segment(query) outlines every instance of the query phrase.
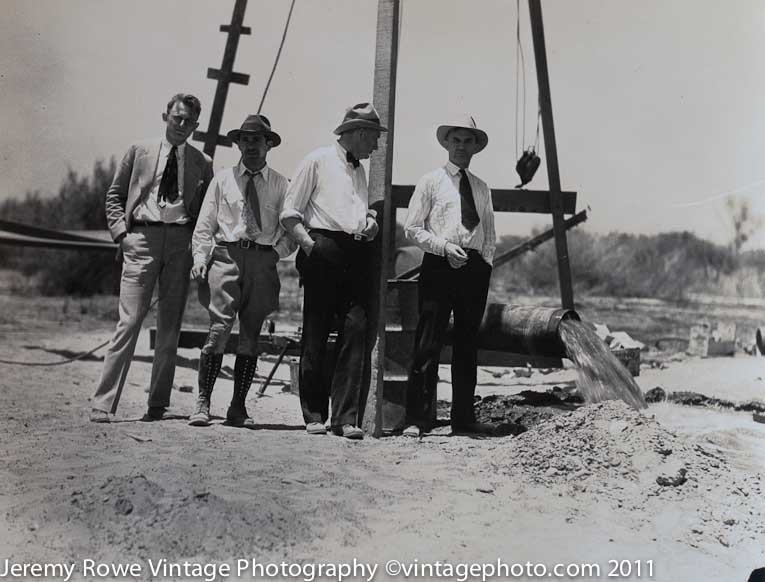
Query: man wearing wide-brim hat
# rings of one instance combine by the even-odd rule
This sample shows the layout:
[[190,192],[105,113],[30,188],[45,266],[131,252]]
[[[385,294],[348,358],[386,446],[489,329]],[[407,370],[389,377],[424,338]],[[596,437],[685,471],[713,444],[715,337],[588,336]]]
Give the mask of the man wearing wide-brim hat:
[[420,312],[407,390],[407,427],[403,433],[407,436],[419,436],[432,428],[439,360],[451,314],[454,318],[452,362],[452,393],[451,424],[454,432],[482,433],[491,432],[491,427],[476,422],[473,407],[477,369],[477,334],[486,304],[496,240],[491,192],[485,182],[468,170],[472,157],[484,149],[488,142],[488,135],[477,127],[474,118],[469,118],[440,126],[436,130],[437,141],[448,153],[448,163],[422,176],[410,200],[405,225],[405,235],[425,252],[418,283]]
[[198,374],[199,391],[196,408],[190,419],[191,426],[207,426],[210,422],[210,401],[216,379],[221,367],[224,350],[236,318],[240,321],[239,339],[234,369],[234,387],[232,399],[227,411],[226,422],[231,425],[252,428],[256,425],[246,410],[245,401],[256,370],[260,330],[266,317],[278,308],[280,283],[276,267],[278,260],[294,252],[296,246],[286,234],[279,221],[288,180],[266,163],[267,153],[282,142],[280,136],[272,130],[270,122],[264,115],[249,115],[239,128],[228,132],[228,136],[239,148],[241,157],[238,163],[217,173],[210,184],[192,237],[193,277],[200,281],[200,301],[209,312],[210,330],[201,352]]
[[[366,173],[358,161],[368,158],[376,148],[381,132],[386,132],[373,105],[360,102],[347,110],[341,124],[333,131],[339,137],[336,143],[313,151],[302,161],[290,184],[281,216],[282,224],[301,248],[295,261],[304,287],[302,346],[300,366],[300,401],[307,432],[313,435],[326,435],[325,424],[329,418],[332,432],[350,439],[363,439],[363,432],[359,427],[359,406],[363,371],[367,357],[366,336],[368,302],[367,289],[370,243],[378,231],[375,212],[369,206]],[[334,321],[340,322],[334,370],[325,372],[327,340]],[[331,377],[329,386],[324,380]]]

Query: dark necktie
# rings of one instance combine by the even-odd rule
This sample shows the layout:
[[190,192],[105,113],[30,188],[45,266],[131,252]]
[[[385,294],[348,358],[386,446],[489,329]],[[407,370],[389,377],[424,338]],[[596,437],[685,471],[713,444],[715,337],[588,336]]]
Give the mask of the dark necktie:
[[255,176],[259,175],[260,172],[245,171],[246,180],[245,197],[245,202],[243,212],[243,218],[248,236],[252,238],[262,231],[261,215],[257,190],[254,181]]
[[464,227],[468,230],[472,230],[481,222],[477,212],[472,190],[468,177],[464,169],[460,169],[461,176],[459,186],[459,190],[461,198],[461,220]]
[[359,160],[349,151],[346,154],[346,159],[349,164],[353,165],[354,168],[358,168],[360,164]]
[[168,156],[166,165],[160,183],[158,195],[158,201],[160,206],[164,206],[167,202],[174,203],[178,197],[178,177],[177,146],[172,146]]

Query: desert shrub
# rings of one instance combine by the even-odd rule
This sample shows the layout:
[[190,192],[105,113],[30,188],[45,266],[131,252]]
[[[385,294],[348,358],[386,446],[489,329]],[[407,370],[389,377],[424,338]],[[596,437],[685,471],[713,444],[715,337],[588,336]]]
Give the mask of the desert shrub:
[[[570,264],[575,292],[602,295],[652,297],[681,300],[691,292],[759,297],[763,295],[765,272],[765,251],[742,253],[736,261],[730,248],[714,244],[699,238],[688,232],[673,232],[654,235],[637,235],[615,232],[599,236],[582,230],[571,230],[567,236]],[[496,270],[491,288],[535,294],[556,295],[559,289],[555,242],[549,241]]]
[[[74,170],[70,169],[55,196],[43,196],[39,191],[27,193],[23,199],[9,199],[0,204],[0,217],[7,220],[40,227],[61,230],[105,230],[106,226],[104,205],[106,192],[110,184],[116,168],[115,159],[108,161],[96,160],[92,175],[88,177],[79,175]],[[18,270],[35,281],[40,292],[51,295],[67,294],[84,295],[115,292],[114,255],[106,252],[92,252],[57,249],[46,249],[16,246],[11,247],[5,246],[0,255],[0,265]]]

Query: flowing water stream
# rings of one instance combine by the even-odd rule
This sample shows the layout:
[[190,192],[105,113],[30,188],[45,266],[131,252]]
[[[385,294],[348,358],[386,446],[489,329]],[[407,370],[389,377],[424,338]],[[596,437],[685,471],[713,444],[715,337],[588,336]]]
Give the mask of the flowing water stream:
[[646,402],[642,392],[630,373],[610,350],[606,344],[593,330],[588,324],[572,319],[563,319],[559,326],[559,335],[565,347],[568,358],[576,365],[578,374],[577,385],[586,403],[593,403],[609,400],[620,399],[636,409],[646,408]]

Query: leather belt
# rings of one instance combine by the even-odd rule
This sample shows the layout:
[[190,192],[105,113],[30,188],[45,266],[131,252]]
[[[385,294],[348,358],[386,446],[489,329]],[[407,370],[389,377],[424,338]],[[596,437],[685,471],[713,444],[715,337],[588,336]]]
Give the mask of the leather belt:
[[164,227],[162,226],[175,227],[189,227],[193,225],[189,222],[185,223],[173,223],[158,221],[151,221],[133,220],[131,226],[142,226],[146,227],[153,226],[157,226]]
[[274,249],[272,245],[265,245],[248,240],[239,240],[234,242],[222,241],[219,243],[227,246],[232,247],[236,247],[244,249],[249,249],[265,251]]

